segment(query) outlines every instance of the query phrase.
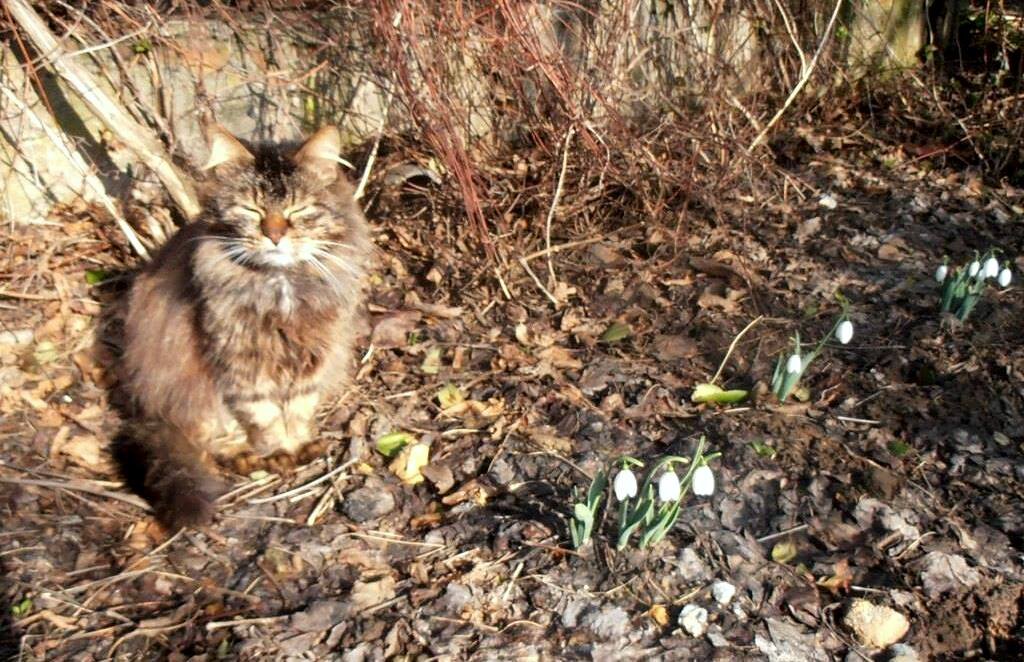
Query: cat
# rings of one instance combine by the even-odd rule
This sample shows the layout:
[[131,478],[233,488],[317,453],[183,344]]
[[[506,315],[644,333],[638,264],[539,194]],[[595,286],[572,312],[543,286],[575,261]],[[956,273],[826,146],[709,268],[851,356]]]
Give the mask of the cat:
[[203,169],[210,192],[201,217],[177,231],[132,283],[125,316],[121,382],[135,414],[113,447],[130,485],[151,503],[159,520],[171,529],[210,523],[223,485],[211,468],[211,460],[221,460],[243,451],[260,455],[295,454],[314,437],[314,415],[320,402],[345,382],[349,372],[371,246],[365,219],[339,166],[341,143],[338,129],[325,126],[301,144],[246,144],[219,126],[209,130],[210,157]]

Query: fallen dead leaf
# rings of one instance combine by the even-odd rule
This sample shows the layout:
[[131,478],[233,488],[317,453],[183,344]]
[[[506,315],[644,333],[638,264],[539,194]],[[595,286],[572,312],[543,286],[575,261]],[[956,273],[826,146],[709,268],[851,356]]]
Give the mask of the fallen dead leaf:
[[103,449],[105,445],[96,436],[88,434],[75,436],[63,443],[60,449],[61,454],[65,455],[74,463],[84,468],[95,470],[105,466],[107,462]]
[[669,615],[664,605],[656,604],[649,609],[648,614],[652,619],[656,623],[660,626],[665,626],[669,621]]
[[422,316],[419,311],[399,311],[383,317],[376,321],[371,336],[371,343],[379,349],[405,347],[408,343],[409,334],[415,329]]
[[834,564],[833,576],[822,578],[818,581],[818,585],[826,588],[835,595],[842,591],[848,591],[852,582],[853,578],[849,568],[849,560],[843,559]]
[[422,442],[417,442],[404,447],[390,464],[388,468],[407,485],[417,485],[425,480],[420,470],[429,462],[429,444]]

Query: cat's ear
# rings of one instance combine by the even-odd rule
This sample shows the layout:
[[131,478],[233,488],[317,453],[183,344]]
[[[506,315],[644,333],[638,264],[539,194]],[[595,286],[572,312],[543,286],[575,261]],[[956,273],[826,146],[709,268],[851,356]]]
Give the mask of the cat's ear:
[[244,145],[228,131],[219,125],[212,125],[207,132],[209,147],[209,157],[202,169],[209,170],[221,165],[235,163],[246,163],[252,161],[254,157]]
[[339,172],[341,145],[341,138],[338,129],[333,126],[324,126],[310,137],[306,141],[293,157],[296,164],[303,168],[332,180],[336,178]]

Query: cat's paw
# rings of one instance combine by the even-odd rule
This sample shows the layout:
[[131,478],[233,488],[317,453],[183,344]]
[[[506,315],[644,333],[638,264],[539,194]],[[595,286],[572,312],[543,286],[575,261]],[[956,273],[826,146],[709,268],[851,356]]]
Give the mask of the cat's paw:
[[328,442],[322,439],[318,439],[308,443],[301,447],[296,455],[296,464],[301,465],[308,464],[318,459],[323,457],[327,454],[328,446]]
[[296,465],[296,457],[288,453],[280,452],[265,455],[249,451],[237,455],[230,460],[230,466],[238,474],[248,476],[257,471],[264,471],[272,473],[283,474],[293,470]]

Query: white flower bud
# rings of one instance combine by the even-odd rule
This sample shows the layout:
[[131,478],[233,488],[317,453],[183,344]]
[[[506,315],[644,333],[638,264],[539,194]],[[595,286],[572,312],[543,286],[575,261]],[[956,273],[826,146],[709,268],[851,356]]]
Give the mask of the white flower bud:
[[979,272],[981,268],[981,264],[975,260],[970,263],[968,270],[968,275],[971,277],[975,277]]
[[638,488],[636,478],[633,472],[627,468],[623,468],[616,476],[613,483],[614,494],[619,501],[623,501],[628,498],[637,496]]
[[946,264],[942,264],[937,267],[934,275],[935,279],[939,284],[943,283],[947,276],[948,272],[948,268]]
[[715,479],[712,470],[707,465],[703,465],[695,469],[692,480],[692,488],[695,495],[700,496],[709,496],[713,494],[715,487]]
[[659,477],[658,488],[658,493],[660,501],[665,502],[671,502],[676,501],[680,498],[681,492],[681,485],[678,477],[673,471],[668,471]]
[[998,281],[999,286],[1004,288],[1008,287],[1011,282],[1012,278],[1012,273],[1008,267],[1004,267],[999,273],[997,283]]
[[794,354],[789,357],[786,366],[786,371],[790,374],[798,374],[802,369],[802,365],[801,356],[798,354]]
[[990,256],[984,263],[984,278],[996,278],[999,272],[999,265],[998,261],[994,256]]
[[836,336],[841,344],[848,344],[852,338],[854,330],[851,320],[843,320],[838,326],[836,332]]

